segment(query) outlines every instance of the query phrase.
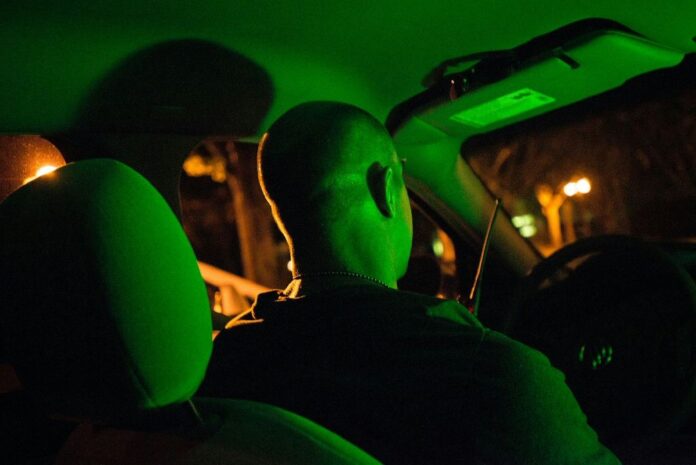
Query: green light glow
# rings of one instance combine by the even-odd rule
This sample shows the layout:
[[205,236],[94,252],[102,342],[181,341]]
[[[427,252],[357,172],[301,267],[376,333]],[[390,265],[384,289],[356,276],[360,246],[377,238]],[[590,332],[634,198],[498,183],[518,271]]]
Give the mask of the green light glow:
[[521,235],[526,238],[532,237],[537,233],[537,229],[535,225],[526,225],[519,228],[519,230]]
[[496,122],[513,117],[531,110],[554,102],[555,98],[540,93],[528,88],[521,89],[465,110],[450,117],[450,119],[466,125],[477,127],[484,127]]
[[438,238],[435,238],[432,243],[432,247],[434,254],[438,257],[442,257],[442,256],[444,252],[444,245],[442,241]]
[[524,214],[522,215],[513,216],[511,219],[512,224],[517,228],[522,236],[526,238],[532,237],[538,232],[537,228],[535,224],[535,217],[531,214]]
[[511,220],[513,224],[516,228],[520,228],[524,226],[530,225],[534,223],[534,219],[533,215],[529,214],[526,214],[522,215],[512,216]]

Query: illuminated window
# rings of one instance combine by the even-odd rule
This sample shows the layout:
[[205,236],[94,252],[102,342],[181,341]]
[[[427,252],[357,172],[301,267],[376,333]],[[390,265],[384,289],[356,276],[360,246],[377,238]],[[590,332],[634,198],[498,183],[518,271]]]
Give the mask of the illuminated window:
[[[662,72],[638,77],[621,88],[520,124],[479,135],[466,141],[461,153],[495,196],[501,198],[519,232],[546,255],[564,245],[585,237],[607,234],[625,234],[667,240],[685,240],[696,236],[693,208],[696,203],[696,147],[695,143],[696,121],[693,116],[696,103],[694,60],[687,58],[681,65]],[[482,124],[473,107],[458,117],[473,119]],[[498,107],[491,107],[485,117]]]

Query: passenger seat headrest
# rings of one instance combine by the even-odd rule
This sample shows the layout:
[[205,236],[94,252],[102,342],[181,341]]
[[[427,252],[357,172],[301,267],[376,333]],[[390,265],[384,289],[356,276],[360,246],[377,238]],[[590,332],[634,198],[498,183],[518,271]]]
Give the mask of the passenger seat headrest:
[[184,402],[196,391],[204,375],[212,349],[211,322],[207,295],[193,251],[178,221],[160,194],[139,174],[119,161],[95,159],[69,164],[20,188],[0,205],[0,292],[2,345],[25,387],[46,403],[51,412],[73,417],[118,421],[140,413]]

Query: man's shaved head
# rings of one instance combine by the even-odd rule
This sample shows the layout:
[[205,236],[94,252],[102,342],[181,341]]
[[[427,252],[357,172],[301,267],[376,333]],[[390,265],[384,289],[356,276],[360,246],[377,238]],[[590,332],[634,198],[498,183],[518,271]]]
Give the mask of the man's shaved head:
[[376,163],[386,164],[394,154],[394,149],[389,135],[380,123],[365,111],[351,105],[329,102],[312,102],[299,105],[290,110],[271,126],[259,150],[259,174],[262,187],[267,198],[276,209],[283,223],[291,228],[297,214],[304,223],[333,216],[353,201],[360,201],[369,191],[365,189],[370,166]]
[[376,162],[387,163],[394,151],[389,134],[376,119],[359,108],[350,105],[330,102],[312,102],[297,106],[287,112],[270,127],[259,151],[259,169],[260,179],[265,192],[271,201],[282,204],[311,201],[314,196],[328,194],[333,189],[343,190],[347,183],[365,182],[365,179],[354,179],[364,167]]
[[[331,243],[342,237],[336,231],[348,231],[342,236],[355,236],[356,222],[360,222],[363,228],[375,228],[375,234],[389,215],[386,208],[380,209],[379,194],[375,190],[379,183],[375,178],[388,174],[390,186],[397,182],[403,183],[400,164],[390,136],[380,122],[368,113],[352,105],[332,102],[310,102],[294,107],[278,119],[269,129],[259,147],[258,159],[259,177],[264,194],[273,208],[274,216],[291,247],[328,249],[336,245]],[[400,179],[391,181],[393,171]],[[344,241],[349,241],[352,237],[344,237]]]

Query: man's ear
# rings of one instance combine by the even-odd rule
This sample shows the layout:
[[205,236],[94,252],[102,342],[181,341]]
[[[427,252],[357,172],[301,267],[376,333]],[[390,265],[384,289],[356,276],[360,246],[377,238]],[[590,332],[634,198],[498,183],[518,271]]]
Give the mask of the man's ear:
[[382,166],[376,163],[370,167],[368,175],[368,183],[372,197],[377,207],[384,217],[391,218],[395,215],[395,205],[394,190],[392,185],[393,181],[393,169],[388,166]]

